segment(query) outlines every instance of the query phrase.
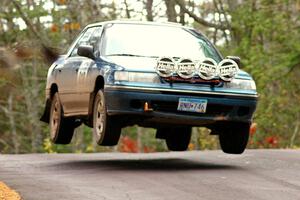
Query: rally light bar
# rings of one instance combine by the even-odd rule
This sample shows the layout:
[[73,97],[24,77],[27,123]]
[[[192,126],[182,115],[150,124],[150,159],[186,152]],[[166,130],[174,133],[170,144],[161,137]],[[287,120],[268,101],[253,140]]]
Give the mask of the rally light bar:
[[219,63],[217,65],[216,61],[211,58],[206,58],[199,62],[195,62],[190,59],[182,58],[177,61],[170,57],[162,57],[158,59],[156,67],[155,66],[156,71],[160,76],[165,78],[177,75],[184,79],[188,79],[197,76],[204,80],[211,80],[218,77],[225,81],[231,81],[238,72],[239,70],[238,64],[233,60],[229,58],[224,59]]

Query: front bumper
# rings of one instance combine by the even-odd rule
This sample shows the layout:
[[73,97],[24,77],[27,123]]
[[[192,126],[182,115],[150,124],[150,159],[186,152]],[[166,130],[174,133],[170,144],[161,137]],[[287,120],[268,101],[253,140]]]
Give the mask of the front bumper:
[[[108,115],[120,115],[131,116],[122,118],[125,124],[136,124],[153,127],[163,124],[175,124],[180,125],[203,126],[215,123],[227,121],[234,122],[251,122],[253,114],[256,108],[257,100],[257,96],[233,95],[229,93],[199,93],[184,91],[150,90],[141,88],[110,86],[105,86],[105,95]],[[180,111],[177,110],[179,98],[198,98],[207,99],[208,102],[206,114]],[[146,101],[153,110],[149,112],[144,111],[144,105]]]

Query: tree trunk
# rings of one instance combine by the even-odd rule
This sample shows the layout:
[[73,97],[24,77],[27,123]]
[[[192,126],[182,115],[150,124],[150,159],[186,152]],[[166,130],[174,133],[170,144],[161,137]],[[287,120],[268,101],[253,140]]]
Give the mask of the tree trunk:
[[290,140],[290,148],[293,148],[294,147],[294,143],[297,136],[299,132],[300,124],[300,116],[298,113],[298,115],[295,126],[292,136]]
[[173,0],[165,0],[166,8],[166,12],[168,19],[169,22],[177,22],[176,18],[177,16],[177,14],[175,8],[175,1]]
[[153,4],[153,0],[147,0],[146,3],[146,7],[147,17],[146,15],[147,21],[153,21],[153,8],[152,10]]
[[126,16],[129,20],[131,18],[129,6],[127,0],[124,0],[125,8],[126,12]]
[[180,23],[183,25],[185,25],[185,14],[184,10],[180,7],[180,15],[179,13],[180,17]]
[[84,131],[83,126],[81,126],[77,128],[74,131],[73,146],[72,145],[73,152],[80,153],[85,151],[83,144],[84,144]]
[[20,68],[20,71],[22,79],[23,87],[26,109],[27,112],[25,116],[28,122],[29,130],[31,134],[31,144],[32,152],[38,152],[39,148],[41,147],[42,141],[41,128],[40,123],[35,123],[40,120],[39,119],[39,114],[38,112],[41,102],[39,102],[39,96],[40,90],[39,85],[37,81],[37,68],[36,61],[33,61],[31,67],[32,71],[28,73],[28,68],[24,67]]
[[139,127],[137,127],[137,140],[138,152],[143,152],[142,137],[143,128]]
[[13,95],[14,94],[10,93],[7,102],[7,108],[3,106],[0,107],[4,112],[7,117],[8,117],[9,121],[10,128],[11,132],[12,140],[14,149],[14,153],[17,154],[20,152],[20,147],[19,138],[16,130],[16,126],[14,114],[13,105]]
[[8,114],[11,130],[12,138],[14,149],[14,153],[17,154],[19,153],[19,149],[20,145],[16,129],[16,127],[13,109],[13,96],[11,92],[8,99],[8,111],[7,116]]

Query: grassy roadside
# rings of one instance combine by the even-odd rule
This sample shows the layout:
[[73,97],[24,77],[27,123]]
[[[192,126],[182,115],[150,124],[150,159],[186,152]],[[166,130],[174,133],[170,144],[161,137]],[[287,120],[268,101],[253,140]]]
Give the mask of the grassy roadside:
[[21,196],[15,191],[8,187],[7,185],[0,181],[0,200],[21,200]]

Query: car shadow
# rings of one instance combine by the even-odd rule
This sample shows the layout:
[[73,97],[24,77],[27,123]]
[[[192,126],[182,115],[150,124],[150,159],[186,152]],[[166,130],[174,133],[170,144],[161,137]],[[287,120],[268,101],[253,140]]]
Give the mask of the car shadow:
[[66,170],[92,170],[96,169],[107,170],[122,170],[131,171],[129,170],[138,171],[163,171],[196,170],[234,170],[243,169],[239,166],[220,164],[197,161],[187,159],[175,158],[161,158],[157,159],[120,159],[98,160],[71,161],[60,163],[54,165],[61,170],[65,169]]

